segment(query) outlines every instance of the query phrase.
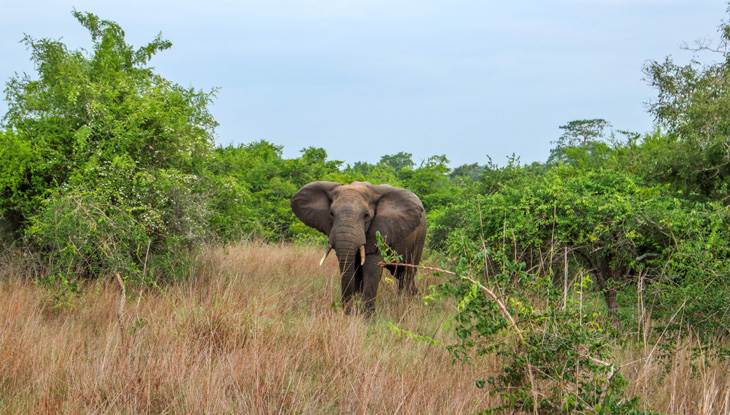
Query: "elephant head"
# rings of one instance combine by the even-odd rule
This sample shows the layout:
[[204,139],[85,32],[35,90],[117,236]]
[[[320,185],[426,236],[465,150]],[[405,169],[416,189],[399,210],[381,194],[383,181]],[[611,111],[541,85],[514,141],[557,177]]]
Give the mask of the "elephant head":
[[375,185],[365,182],[356,182],[346,185],[325,181],[317,181],[306,185],[293,196],[291,204],[294,214],[307,225],[320,231],[329,237],[329,245],[325,257],[331,249],[335,250],[344,281],[348,279],[345,274],[354,273],[357,266],[364,264],[366,255],[376,254],[375,236],[378,231],[389,245],[396,246],[407,238],[420,225],[424,222],[424,209],[419,199],[412,192],[387,185]]

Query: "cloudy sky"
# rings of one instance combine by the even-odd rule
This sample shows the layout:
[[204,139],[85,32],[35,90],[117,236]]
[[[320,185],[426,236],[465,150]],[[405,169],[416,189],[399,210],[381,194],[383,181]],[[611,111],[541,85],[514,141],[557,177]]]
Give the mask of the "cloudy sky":
[[[572,119],[601,117],[610,121],[615,128],[647,132],[653,124],[644,104],[654,97],[640,70],[647,61],[671,54],[681,61],[692,57],[679,49],[683,42],[715,38],[717,26],[727,17],[725,1],[682,0],[431,1],[369,0],[156,1],[77,1],[0,0],[0,78],[4,81],[17,72],[32,72],[28,51],[18,42],[25,32],[34,37],[62,38],[72,47],[89,46],[88,36],[69,13],[73,8],[90,11],[121,24],[133,44],[140,45],[160,32],[175,45],[151,62],[163,75],[186,86],[221,89],[212,110],[219,122],[216,143],[224,145],[266,139],[285,147],[285,155],[293,156],[306,146],[324,147],[332,159],[376,161],[381,155],[407,150],[419,161],[433,154],[447,154],[453,165],[485,161],[488,154],[498,161],[515,152],[524,161],[544,160],[561,124]],[[0,101],[0,112],[5,113],[6,104]]]

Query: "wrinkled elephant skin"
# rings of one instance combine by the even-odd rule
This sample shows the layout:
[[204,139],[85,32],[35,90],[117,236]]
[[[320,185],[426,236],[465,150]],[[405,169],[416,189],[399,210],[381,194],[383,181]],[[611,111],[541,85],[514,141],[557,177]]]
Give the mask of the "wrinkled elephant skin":
[[[342,279],[342,304],[349,313],[352,296],[356,293],[362,294],[365,314],[369,316],[373,312],[375,299],[382,271],[379,265],[382,258],[376,246],[376,233],[379,232],[389,247],[401,256],[403,263],[418,265],[422,254],[426,232],[425,210],[419,198],[408,190],[385,185],[375,185],[365,182],[356,182],[346,185],[324,181],[317,181],[305,185],[292,197],[291,204],[294,214],[307,225],[320,231],[329,237],[329,250],[333,248],[337,256]],[[399,282],[399,292],[413,295],[417,293],[415,282],[416,268],[393,265],[386,265],[389,270]]]

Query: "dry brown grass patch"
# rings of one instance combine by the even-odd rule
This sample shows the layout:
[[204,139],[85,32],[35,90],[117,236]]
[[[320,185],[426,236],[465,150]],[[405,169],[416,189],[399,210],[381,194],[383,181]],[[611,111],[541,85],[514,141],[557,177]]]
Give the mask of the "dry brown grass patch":
[[[386,327],[385,321],[393,321],[405,328],[447,340],[451,334],[438,329],[450,312],[445,305],[424,305],[420,300],[399,298],[393,283],[382,283],[375,317],[371,322],[357,316],[345,316],[338,307],[339,283],[334,256],[321,269],[318,265],[321,252],[315,248],[286,245],[277,246],[249,243],[223,248],[208,249],[194,278],[156,290],[131,290],[119,315],[120,289],[114,280],[89,284],[74,301],[74,307],[54,309],[48,292],[22,276],[22,267],[2,270],[0,285],[0,413],[472,413],[491,404],[487,391],[475,388],[473,380],[486,376],[498,363],[490,357],[476,365],[454,365],[445,349],[396,336]],[[727,412],[730,386],[726,365],[712,361],[698,371],[688,367],[691,357],[677,352],[669,373],[661,374],[660,362],[652,361],[637,370],[637,365],[627,366],[626,373],[635,383],[630,387],[655,410],[691,414]],[[627,351],[620,357],[627,362],[646,356],[640,351]],[[423,287],[434,279],[428,277],[418,283]]]

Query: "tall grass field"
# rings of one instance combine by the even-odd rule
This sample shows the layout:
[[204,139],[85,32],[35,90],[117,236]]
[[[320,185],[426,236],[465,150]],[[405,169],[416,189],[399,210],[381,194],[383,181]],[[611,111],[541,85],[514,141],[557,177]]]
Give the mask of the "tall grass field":
[[[253,242],[205,249],[191,279],[158,288],[130,289],[113,278],[89,283],[81,292],[61,303],[54,293],[26,276],[27,269],[19,257],[4,258],[0,271],[0,413],[130,413],[196,414],[200,413],[293,414],[330,413],[382,414],[473,413],[497,403],[486,388],[476,388],[475,381],[494,373],[500,362],[493,355],[465,363],[454,363],[445,346],[453,340],[449,324],[455,305],[441,302],[425,304],[421,297],[401,299],[391,278],[382,279],[375,316],[371,320],[345,315],[339,307],[339,278],[334,255],[319,268],[320,248],[286,244],[274,245]],[[690,338],[680,341],[673,351],[662,351],[641,342],[617,346],[616,356],[630,384],[629,392],[640,397],[643,408],[667,414],[730,414],[730,365],[710,356],[698,356]],[[422,294],[440,278],[422,272],[417,283]],[[424,342],[418,334],[437,340]]]

